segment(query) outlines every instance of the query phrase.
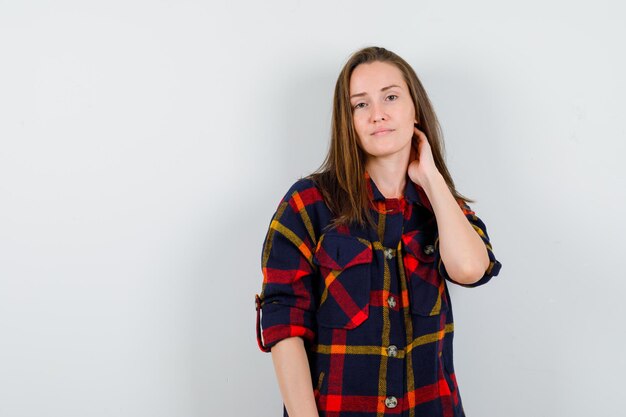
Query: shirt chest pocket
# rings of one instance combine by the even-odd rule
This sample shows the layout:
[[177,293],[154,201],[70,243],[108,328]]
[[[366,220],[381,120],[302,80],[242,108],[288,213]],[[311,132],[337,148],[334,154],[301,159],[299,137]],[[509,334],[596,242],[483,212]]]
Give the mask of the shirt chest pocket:
[[411,308],[411,313],[423,316],[435,316],[448,309],[447,303],[444,296],[445,292],[445,281],[439,273],[435,250],[434,233],[420,230],[416,230],[404,234],[402,238],[404,250],[403,259]]
[[372,244],[368,240],[352,236],[330,232],[320,236],[313,258],[314,263],[318,265],[322,282],[320,301],[317,312],[317,321],[319,325],[332,328],[352,329],[363,323],[369,316],[371,281]]

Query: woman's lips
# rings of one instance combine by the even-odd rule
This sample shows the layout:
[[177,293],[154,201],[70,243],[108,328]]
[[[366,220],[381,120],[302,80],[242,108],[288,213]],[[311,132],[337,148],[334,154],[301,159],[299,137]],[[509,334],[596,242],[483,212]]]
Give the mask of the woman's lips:
[[394,131],[393,129],[388,129],[373,133],[372,135],[377,136],[381,136],[385,135]]

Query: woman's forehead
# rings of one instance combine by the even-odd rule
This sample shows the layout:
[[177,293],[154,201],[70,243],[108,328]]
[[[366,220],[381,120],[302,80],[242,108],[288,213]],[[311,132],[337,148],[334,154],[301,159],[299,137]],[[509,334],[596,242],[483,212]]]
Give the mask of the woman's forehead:
[[383,62],[372,62],[358,65],[353,71],[350,80],[350,94],[371,93],[378,91],[383,88],[395,85],[401,88],[406,88],[406,84],[400,70],[395,65]]

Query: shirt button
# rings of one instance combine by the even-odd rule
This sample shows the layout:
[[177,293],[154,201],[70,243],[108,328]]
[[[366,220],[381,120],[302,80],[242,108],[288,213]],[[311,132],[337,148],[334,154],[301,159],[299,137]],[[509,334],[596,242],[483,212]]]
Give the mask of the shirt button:
[[384,251],[384,254],[387,259],[392,259],[393,255],[392,253],[392,249],[388,248],[387,247]]
[[397,401],[396,397],[392,396],[390,396],[385,399],[385,405],[389,408],[395,408],[397,405]]
[[434,246],[432,245],[426,245],[423,250],[424,253],[428,255],[432,254],[434,251]]
[[388,298],[388,305],[392,308],[394,308],[396,306],[396,302],[394,297],[390,295]]
[[397,355],[397,348],[395,345],[391,345],[387,348],[388,354],[391,357],[396,357]]

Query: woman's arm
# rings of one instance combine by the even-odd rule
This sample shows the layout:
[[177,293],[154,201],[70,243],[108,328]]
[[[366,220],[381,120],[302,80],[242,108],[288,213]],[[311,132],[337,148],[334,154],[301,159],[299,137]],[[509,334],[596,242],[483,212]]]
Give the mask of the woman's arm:
[[271,353],[278,382],[285,406],[290,417],[319,417],[312,387],[312,382],[308,360],[303,341],[301,337],[289,337],[278,342],[271,349]]
[[466,217],[448,187],[442,175],[437,171],[427,176],[423,182],[423,188],[426,193],[434,212],[438,226],[440,254],[446,269],[453,280],[463,284],[473,284],[481,278],[490,264],[488,253],[483,241]]
[[416,127],[414,131],[418,138],[417,143],[413,141],[409,157],[408,174],[412,181],[422,187],[426,193],[436,218],[439,240],[439,253],[449,277],[454,281],[461,284],[473,284],[479,281],[486,273],[491,264],[486,245],[479,233],[469,221],[448,187],[444,178],[438,170],[434,162],[430,145],[424,133]]

